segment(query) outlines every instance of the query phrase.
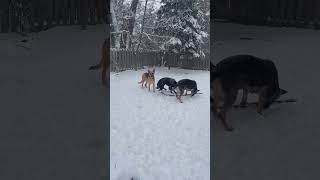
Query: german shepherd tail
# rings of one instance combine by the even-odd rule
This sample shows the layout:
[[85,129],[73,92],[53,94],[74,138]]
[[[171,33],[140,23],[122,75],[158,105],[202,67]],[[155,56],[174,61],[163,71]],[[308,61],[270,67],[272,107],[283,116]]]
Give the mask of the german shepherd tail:
[[94,65],[89,67],[89,70],[97,70],[101,68],[101,63],[100,63],[96,65]]

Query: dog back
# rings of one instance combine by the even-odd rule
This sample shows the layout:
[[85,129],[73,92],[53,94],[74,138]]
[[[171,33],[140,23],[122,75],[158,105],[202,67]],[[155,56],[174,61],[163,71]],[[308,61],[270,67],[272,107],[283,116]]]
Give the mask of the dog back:
[[218,78],[220,79],[221,84],[224,89],[231,89],[229,88],[238,89],[246,89],[250,92],[258,92],[262,88],[266,87],[271,88],[275,90],[279,88],[278,75],[276,67],[272,61],[268,60],[261,59],[250,55],[238,55],[236,56],[232,56],[223,60],[217,64],[213,73],[213,79]]
[[196,81],[188,79],[183,79],[177,82],[177,87],[181,89],[181,90],[196,91],[197,91],[197,85]]

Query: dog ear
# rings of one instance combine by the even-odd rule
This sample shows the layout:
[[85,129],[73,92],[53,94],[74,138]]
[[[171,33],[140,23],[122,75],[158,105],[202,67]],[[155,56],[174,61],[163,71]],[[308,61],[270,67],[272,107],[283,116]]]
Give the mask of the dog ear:
[[155,68],[153,68],[153,73],[155,73]]
[[280,89],[280,95],[282,95],[287,93],[289,92],[283,89]]

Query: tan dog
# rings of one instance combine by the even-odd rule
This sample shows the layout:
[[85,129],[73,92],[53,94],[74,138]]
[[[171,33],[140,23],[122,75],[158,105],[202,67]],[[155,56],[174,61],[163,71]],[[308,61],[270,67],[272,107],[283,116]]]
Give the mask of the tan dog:
[[89,70],[96,70],[102,68],[101,73],[101,79],[102,85],[106,86],[107,84],[107,74],[109,75],[109,73],[107,73],[107,70],[109,68],[110,62],[110,38],[107,38],[104,42],[102,47],[101,50],[101,57],[100,62],[96,65],[91,66],[90,65]]
[[155,71],[154,67],[152,71],[150,70],[142,75],[142,80],[138,83],[141,84],[141,85],[143,89],[143,85],[145,81],[145,86],[147,89],[147,85],[148,83],[149,92],[150,90],[150,86],[152,83],[153,87],[153,92],[155,92],[155,80],[154,73],[155,75]]

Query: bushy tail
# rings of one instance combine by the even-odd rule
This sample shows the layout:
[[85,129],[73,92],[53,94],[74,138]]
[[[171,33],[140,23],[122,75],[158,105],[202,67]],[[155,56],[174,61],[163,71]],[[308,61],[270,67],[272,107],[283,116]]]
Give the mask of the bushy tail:
[[90,65],[89,70],[96,70],[101,68],[101,63],[98,64],[93,66],[91,66]]

